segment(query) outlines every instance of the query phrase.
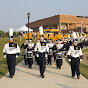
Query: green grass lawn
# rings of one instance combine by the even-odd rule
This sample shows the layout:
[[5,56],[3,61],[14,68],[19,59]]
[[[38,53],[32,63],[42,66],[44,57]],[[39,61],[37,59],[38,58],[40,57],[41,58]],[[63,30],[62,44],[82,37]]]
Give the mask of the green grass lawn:
[[[80,71],[83,76],[88,79],[88,67],[83,61],[81,62],[80,63]],[[88,53],[88,49],[83,49],[83,51],[82,49],[83,53],[84,55],[87,51]],[[70,63],[66,57],[66,61],[70,64]],[[84,59],[84,58],[83,57],[83,59]]]
[[[3,57],[3,51],[2,51],[5,44],[9,42],[9,38],[7,37],[3,38],[0,38],[0,78],[4,76],[8,71],[6,60],[7,59]],[[19,38],[18,37],[14,37],[14,42],[18,44],[20,48],[22,44],[25,40],[23,37],[21,42],[19,42]],[[16,64],[17,64],[21,61],[22,61],[23,58],[21,54],[20,54],[19,58],[16,59]]]

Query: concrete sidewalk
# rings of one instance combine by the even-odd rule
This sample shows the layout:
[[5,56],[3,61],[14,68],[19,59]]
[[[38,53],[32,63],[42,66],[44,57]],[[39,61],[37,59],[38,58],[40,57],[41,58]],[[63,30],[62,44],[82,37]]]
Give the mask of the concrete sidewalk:
[[88,88],[88,80],[84,77],[81,75],[81,78],[78,80],[75,76],[74,80],[71,76],[71,69],[70,67],[64,59],[64,62],[62,66],[62,69],[61,70],[57,69],[56,70],[56,66],[55,62],[53,62],[51,67],[50,65],[48,66],[47,66],[45,74],[45,78],[44,79],[39,76],[40,75],[39,71],[39,67],[37,66],[35,62],[34,61],[33,69],[29,69],[28,66],[24,65],[24,61],[23,61],[16,66],[16,73],[14,77],[12,79],[8,77],[8,74],[7,74],[2,78],[0,80],[0,88]]

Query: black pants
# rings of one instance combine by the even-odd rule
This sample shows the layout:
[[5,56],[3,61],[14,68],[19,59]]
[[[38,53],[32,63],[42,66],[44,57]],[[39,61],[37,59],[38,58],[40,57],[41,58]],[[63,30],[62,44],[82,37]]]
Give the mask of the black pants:
[[35,60],[39,66],[39,56],[38,58],[35,54]]
[[35,54],[35,62],[37,62],[37,58]]
[[27,63],[26,54],[25,56],[24,54],[24,61],[26,65]]
[[57,68],[60,67],[61,67],[62,63],[62,59],[58,59],[57,58],[56,63]]
[[56,58],[55,53],[53,53],[54,57],[54,61],[56,61]]
[[80,62],[80,59],[78,58],[71,58],[71,64],[72,76],[75,76],[75,71],[77,75],[77,78],[80,74],[79,66]]
[[39,53],[39,61],[40,73],[42,76],[44,74],[46,65],[45,53]]
[[51,64],[52,60],[52,55],[48,55],[48,64],[52,65]]
[[33,59],[31,58],[27,58],[27,60],[29,67],[32,67],[33,61]]
[[15,74],[15,70],[16,60],[16,55],[12,54],[8,54],[7,57],[7,62],[9,73],[10,75],[14,75]]

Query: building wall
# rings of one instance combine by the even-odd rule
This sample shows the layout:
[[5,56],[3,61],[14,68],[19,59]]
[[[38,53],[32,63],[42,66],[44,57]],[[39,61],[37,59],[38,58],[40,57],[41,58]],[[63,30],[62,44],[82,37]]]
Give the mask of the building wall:
[[69,29],[76,29],[76,24],[69,24]]
[[[30,23],[30,28],[33,28],[35,30],[33,31],[38,31],[38,28],[41,26],[51,25],[52,26],[55,28],[59,29],[61,32],[61,29],[67,30],[72,29],[76,29],[77,27],[81,27],[81,23],[83,20],[83,27],[88,27],[88,18],[83,17],[79,17],[70,15],[57,15],[55,16],[43,19]],[[28,26],[28,24],[25,25]]]
[[60,15],[60,19],[62,20],[59,20],[63,23],[81,23],[82,19],[83,21],[83,23],[88,23],[88,18],[84,18],[83,16],[83,18],[75,16],[69,15]]

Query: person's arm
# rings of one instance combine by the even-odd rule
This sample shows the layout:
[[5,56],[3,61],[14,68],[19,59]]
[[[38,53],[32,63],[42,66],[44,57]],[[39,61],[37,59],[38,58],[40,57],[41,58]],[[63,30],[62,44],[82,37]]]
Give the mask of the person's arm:
[[80,49],[80,53],[79,51],[80,57],[80,61],[84,60],[83,59],[83,54],[81,48]]
[[54,54],[57,50],[57,48],[55,44],[53,47]]
[[25,50],[28,46],[28,45],[27,43],[24,47]]
[[37,57],[39,57],[38,46],[38,44],[36,44],[34,50],[37,55]]
[[68,60],[71,61],[71,55],[70,57],[71,53],[71,47],[70,47],[67,54]]
[[37,52],[38,46],[36,43],[34,50],[36,52]]
[[20,49],[18,45],[17,46],[17,53],[16,55],[17,59],[20,54]]
[[49,52],[49,48],[47,43],[46,46],[46,51]]
[[21,50],[24,46],[24,42],[21,46]]

